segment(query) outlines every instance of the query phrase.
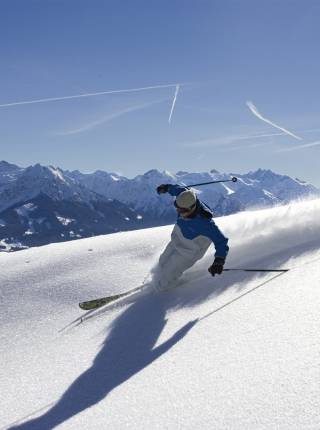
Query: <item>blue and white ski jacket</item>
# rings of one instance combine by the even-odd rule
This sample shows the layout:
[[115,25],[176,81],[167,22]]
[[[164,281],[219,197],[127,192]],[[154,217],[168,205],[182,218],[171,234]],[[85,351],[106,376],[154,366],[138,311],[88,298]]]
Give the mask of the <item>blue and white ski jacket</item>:
[[[213,219],[206,218],[197,213],[195,217],[191,218],[184,218],[179,215],[177,220],[177,224],[180,229],[183,236],[186,239],[192,240],[202,236],[206,237],[212,241],[216,249],[215,256],[224,258],[228,255],[229,248],[227,244],[228,240],[219,229],[214,222]],[[184,191],[186,191],[188,188],[182,186],[170,184],[168,188],[168,193],[173,196],[177,196]],[[206,210],[208,210],[205,204],[198,199],[199,204]]]

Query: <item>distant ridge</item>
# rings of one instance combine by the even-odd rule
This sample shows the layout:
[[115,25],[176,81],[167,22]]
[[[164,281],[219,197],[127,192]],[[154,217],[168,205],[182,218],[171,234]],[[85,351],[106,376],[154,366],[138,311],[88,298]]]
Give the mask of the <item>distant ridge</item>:
[[45,244],[123,231],[169,224],[175,222],[176,214],[172,204],[172,197],[167,195],[159,195],[154,191],[159,183],[178,183],[186,185],[202,182],[227,179],[234,175],[238,178],[237,182],[203,186],[198,188],[199,197],[213,209],[215,216],[227,215],[248,209],[264,208],[287,203],[294,200],[320,196],[320,190],[304,181],[275,173],[270,170],[259,169],[245,174],[221,173],[214,169],[209,172],[189,172],[183,171],[173,174],[168,171],[161,172],[155,169],[151,169],[145,173],[130,179],[120,175],[99,170],[93,173],[86,174],[79,171],[65,171],[57,167],[36,165],[23,168],[5,161],[0,161],[0,251],[12,251]]

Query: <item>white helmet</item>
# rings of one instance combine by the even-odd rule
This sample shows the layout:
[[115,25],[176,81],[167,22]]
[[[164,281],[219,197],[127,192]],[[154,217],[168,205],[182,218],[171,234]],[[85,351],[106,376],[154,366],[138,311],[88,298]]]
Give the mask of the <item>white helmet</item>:
[[188,190],[184,191],[178,195],[175,201],[175,205],[177,208],[184,209],[190,209],[196,204],[197,198],[195,193],[191,190]]

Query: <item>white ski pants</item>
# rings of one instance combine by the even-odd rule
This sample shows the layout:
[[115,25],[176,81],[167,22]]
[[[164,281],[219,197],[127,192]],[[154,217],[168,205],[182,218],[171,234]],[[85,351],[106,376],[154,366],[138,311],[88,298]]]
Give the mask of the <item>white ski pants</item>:
[[204,236],[199,236],[192,240],[187,239],[183,236],[179,227],[176,224],[171,235],[171,240],[166,247],[159,259],[159,263],[154,272],[154,285],[157,290],[166,290],[175,287],[178,280],[184,272],[195,264],[200,259],[204,256],[208,248],[212,242],[210,239]]

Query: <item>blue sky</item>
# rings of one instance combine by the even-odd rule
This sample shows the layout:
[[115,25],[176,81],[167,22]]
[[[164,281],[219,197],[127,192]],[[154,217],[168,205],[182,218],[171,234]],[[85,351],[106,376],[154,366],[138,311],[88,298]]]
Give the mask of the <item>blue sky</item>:
[[[223,1],[189,0],[103,0],[2,0],[1,5],[0,48],[1,61],[0,78],[0,105],[26,101],[116,90],[144,88],[149,86],[174,85],[170,87],[38,103],[0,107],[0,158],[24,166],[39,162],[89,172],[98,169],[118,172],[131,177],[153,168],[175,172],[179,170],[204,171],[215,169],[224,172],[242,173],[262,167],[320,184],[319,164],[320,140],[319,78],[320,74],[319,41],[320,1],[260,0]],[[262,117],[298,136],[300,141],[259,118],[245,104],[251,100]],[[176,85],[181,84],[170,125],[168,120]]]

